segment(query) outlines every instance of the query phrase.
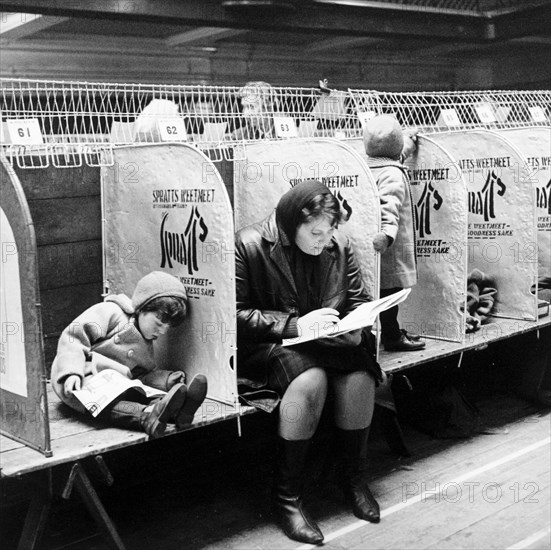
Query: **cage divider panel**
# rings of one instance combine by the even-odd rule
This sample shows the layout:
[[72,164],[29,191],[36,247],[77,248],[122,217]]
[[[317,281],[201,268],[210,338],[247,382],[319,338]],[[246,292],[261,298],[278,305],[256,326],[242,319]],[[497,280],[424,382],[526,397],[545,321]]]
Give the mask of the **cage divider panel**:
[[370,242],[379,229],[379,201],[374,181],[367,165],[355,151],[339,140],[320,138],[298,138],[279,141],[260,141],[246,144],[244,161],[235,160],[234,175],[235,221],[237,230],[261,220],[272,212],[283,194],[302,180],[317,179],[326,185],[338,199],[343,209],[351,214],[350,219],[339,228],[350,237],[361,268],[365,285],[372,296],[378,297],[379,261]]
[[103,250],[105,287],[108,292],[131,294],[138,280],[151,271],[164,271],[179,278],[186,288],[188,295],[188,314],[182,326],[170,330],[155,342],[155,354],[160,366],[172,370],[185,370],[189,381],[197,373],[206,374],[209,384],[208,397],[224,404],[235,404],[237,397],[235,365],[236,340],[234,234],[233,214],[225,187],[214,164],[195,147],[185,144],[155,144],[115,148],[115,161],[124,177],[115,178],[116,171],[102,167]]
[[538,126],[532,127],[514,128],[499,130],[500,134],[513,143],[523,154],[529,167],[530,175],[536,190],[537,239],[538,247],[538,277],[551,277],[551,127]]
[[37,251],[34,226],[23,190],[17,176],[3,155],[0,164],[1,176],[0,213],[1,221],[2,261],[0,265],[0,304],[2,333],[0,343],[0,407],[1,433],[41,452],[47,456],[51,456],[51,451],[42,332],[38,283]]
[[[439,339],[459,342],[463,341],[465,332],[465,316],[464,309],[466,297],[465,293],[467,273],[467,188],[460,169],[449,152],[428,137],[419,136],[417,150],[406,162],[411,185],[412,204],[414,211],[418,279],[406,301],[399,305],[399,321],[402,327],[411,332]],[[363,139],[352,139],[345,142],[365,156]],[[412,251],[403,251],[406,255]]]
[[494,282],[497,292],[493,312],[494,316],[526,320],[537,320],[537,300],[530,290],[537,277],[537,240],[535,198],[535,191],[529,179],[529,171],[523,155],[512,143],[497,133],[489,130],[469,130],[432,134],[431,138],[450,152],[461,167],[468,189],[468,266],[469,274],[475,269],[479,269]]
[[416,236],[416,252],[418,272],[418,281],[408,298],[399,308],[400,323],[405,329],[445,340],[463,341],[465,332],[465,321],[467,266],[467,187],[459,167],[449,153],[430,138],[419,136],[416,154],[409,158],[406,163],[410,177]]

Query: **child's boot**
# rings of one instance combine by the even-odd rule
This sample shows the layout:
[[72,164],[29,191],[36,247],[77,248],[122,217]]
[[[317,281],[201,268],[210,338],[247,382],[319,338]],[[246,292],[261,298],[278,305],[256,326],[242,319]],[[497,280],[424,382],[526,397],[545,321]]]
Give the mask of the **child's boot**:
[[165,396],[153,405],[145,408],[141,414],[140,419],[140,423],[143,430],[152,438],[157,438],[164,434],[167,422],[174,419],[184,403],[186,398],[186,393],[187,387],[183,384],[175,384]]
[[195,413],[201,405],[206,397],[208,384],[207,383],[207,378],[201,374],[197,374],[192,380],[188,386],[185,401],[177,414],[175,421],[177,428],[181,429],[188,426],[192,423]]

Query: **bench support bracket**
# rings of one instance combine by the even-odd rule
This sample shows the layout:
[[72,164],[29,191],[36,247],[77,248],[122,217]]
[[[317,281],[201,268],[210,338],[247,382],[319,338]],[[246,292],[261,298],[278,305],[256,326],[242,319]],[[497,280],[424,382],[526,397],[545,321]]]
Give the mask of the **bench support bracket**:
[[[61,492],[62,498],[69,499],[74,487],[76,489],[97,525],[109,547],[115,550],[125,550],[125,547],[112,521],[107,513],[84,468],[80,461],[76,461],[71,467],[69,474]],[[44,531],[53,500],[52,480],[51,470],[48,470],[48,489],[42,488],[34,493],[28,510],[19,544],[17,550],[34,550],[39,543]],[[101,456],[96,456],[96,462],[108,485],[112,485],[113,479]]]

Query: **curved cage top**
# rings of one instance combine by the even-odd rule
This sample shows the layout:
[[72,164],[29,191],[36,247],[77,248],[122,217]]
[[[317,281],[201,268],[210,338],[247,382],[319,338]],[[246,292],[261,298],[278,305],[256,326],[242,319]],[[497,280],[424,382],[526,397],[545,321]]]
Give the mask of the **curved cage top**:
[[264,82],[254,82],[244,86],[165,85],[28,80],[0,78],[1,141],[5,155],[23,167],[41,167],[51,162],[57,166],[70,166],[85,162],[90,165],[111,164],[113,147],[154,142],[187,142],[201,149],[214,161],[234,157],[234,146],[256,140],[310,137],[354,138],[361,136],[363,122],[374,114],[393,113],[404,127],[417,127],[423,133],[477,127],[496,128],[551,124],[551,91],[406,92],[400,93],[358,89],[343,91],[322,88],[274,87]]

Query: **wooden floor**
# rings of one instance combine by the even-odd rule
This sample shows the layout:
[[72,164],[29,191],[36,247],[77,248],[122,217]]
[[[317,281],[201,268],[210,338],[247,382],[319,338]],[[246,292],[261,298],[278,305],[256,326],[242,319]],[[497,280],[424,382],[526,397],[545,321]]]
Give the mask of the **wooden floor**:
[[[329,435],[321,436],[314,449],[313,468],[307,479],[309,488],[308,506],[324,532],[326,549],[410,549],[449,548],[550,549],[550,444],[551,412],[511,395],[495,395],[478,403],[483,421],[482,433],[465,440],[435,440],[405,425],[405,437],[412,454],[410,458],[396,458],[376,432],[371,439],[372,489],[381,504],[383,518],[380,524],[374,525],[358,520],[351,514],[337,487],[332,469],[326,460]],[[288,540],[271,522],[268,504],[273,444],[266,414],[243,418],[243,437],[236,442],[233,436],[223,437],[220,425],[204,429],[213,430],[207,440],[191,441],[186,449],[178,438],[166,438],[148,445],[149,453],[133,456],[129,447],[106,456],[116,481],[113,487],[100,490],[100,495],[129,550],[236,549],[280,549],[309,547]],[[43,539],[43,549],[101,550],[107,548],[79,499],[57,505]],[[10,514],[10,530],[2,532],[3,548],[14,539],[21,516],[15,504]]]

